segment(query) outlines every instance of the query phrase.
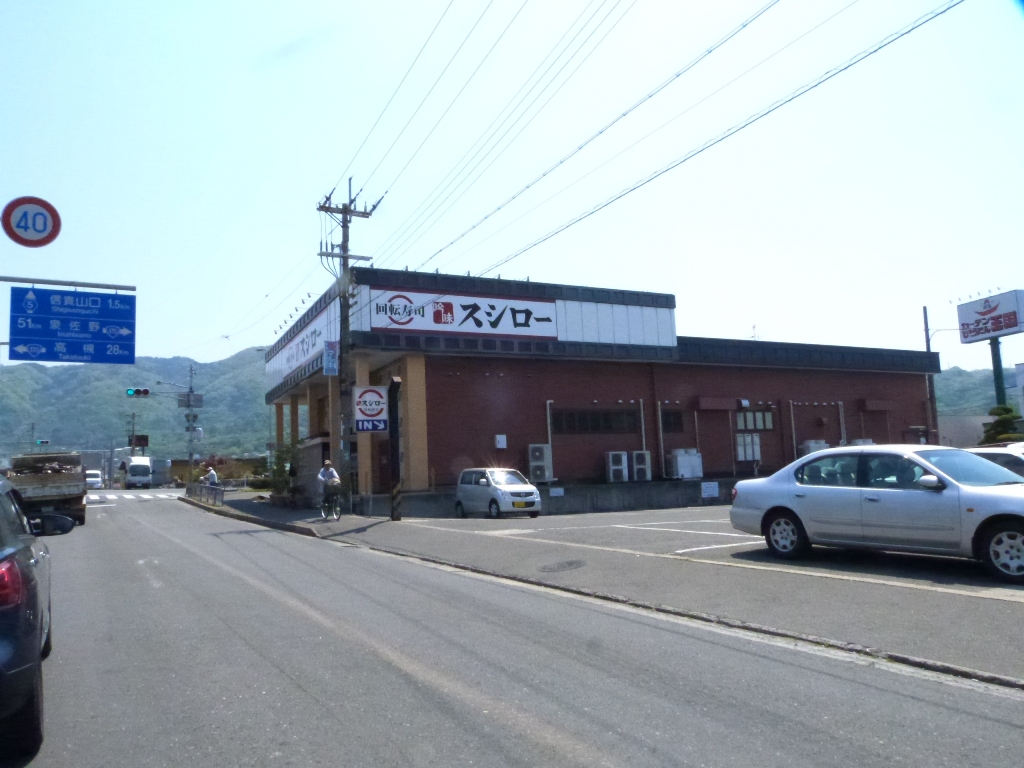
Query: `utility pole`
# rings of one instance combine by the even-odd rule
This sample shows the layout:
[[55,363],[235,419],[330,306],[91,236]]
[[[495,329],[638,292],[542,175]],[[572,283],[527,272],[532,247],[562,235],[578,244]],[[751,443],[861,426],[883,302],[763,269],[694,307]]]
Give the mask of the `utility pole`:
[[193,448],[195,429],[195,422],[193,406],[194,394],[194,366],[190,363],[189,372],[188,403],[187,416],[186,416],[189,427],[188,452],[189,456],[189,470],[186,485],[193,483],[193,469],[194,455]]
[[133,412],[131,415],[131,429],[129,439],[130,456],[134,457],[136,427],[135,429],[136,414]]
[[318,211],[328,214],[342,228],[342,240],[339,251],[334,250],[335,246],[329,245],[327,251],[321,250],[320,258],[340,258],[340,267],[334,271],[340,303],[339,356],[339,396],[340,424],[331,425],[331,432],[338,428],[340,436],[340,457],[339,476],[348,499],[350,514],[353,502],[353,489],[352,443],[354,422],[353,415],[352,388],[355,383],[355,370],[350,352],[351,348],[349,315],[351,303],[351,284],[350,261],[370,261],[369,257],[351,255],[349,248],[349,231],[352,218],[369,218],[380,203],[383,197],[369,209],[358,210],[355,198],[352,194],[352,177],[348,181],[348,201],[340,206],[333,204],[330,193],[317,207]]
[[[932,443],[932,435],[934,431],[935,444],[939,443],[936,396],[935,389],[934,374],[930,373],[926,375],[926,382],[928,402],[928,442]],[[926,340],[926,351],[931,353],[931,334],[929,326],[929,322],[927,306],[923,306],[924,331]]]

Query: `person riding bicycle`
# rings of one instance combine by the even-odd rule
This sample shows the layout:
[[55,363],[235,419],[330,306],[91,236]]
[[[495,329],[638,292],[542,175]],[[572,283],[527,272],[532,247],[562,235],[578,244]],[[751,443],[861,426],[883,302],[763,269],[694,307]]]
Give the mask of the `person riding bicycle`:
[[326,460],[323,467],[318,474],[318,479],[320,494],[322,498],[326,495],[327,487],[332,487],[340,485],[340,478],[337,472],[332,466],[330,461]]

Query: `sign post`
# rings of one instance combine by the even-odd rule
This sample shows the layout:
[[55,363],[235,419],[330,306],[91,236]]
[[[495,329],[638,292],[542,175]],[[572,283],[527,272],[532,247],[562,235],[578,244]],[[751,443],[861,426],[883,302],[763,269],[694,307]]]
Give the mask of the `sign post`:
[[400,377],[392,377],[387,392],[388,397],[386,406],[388,418],[388,424],[390,456],[391,490],[392,499],[391,508],[391,521],[401,521],[401,496],[402,476],[399,423],[399,397],[402,381]]
[[132,295],[17,287],[11,287],[9,360],[121,364],[135,364],[136,297]]
[[1024,308],[1024,291],[1014,290],[961,304],[957,308],[961,342],[967,344],[989,339],[993,368],[993,378],[997,405],[1006,405],[1006,397],[1000,347],[1000,337],[1024,332],[1021,313]]

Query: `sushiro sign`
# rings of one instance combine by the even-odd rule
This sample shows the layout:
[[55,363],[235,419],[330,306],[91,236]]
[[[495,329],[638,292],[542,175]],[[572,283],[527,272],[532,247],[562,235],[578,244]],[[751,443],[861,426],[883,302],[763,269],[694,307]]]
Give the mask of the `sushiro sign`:
[[558,338],[555,301],[531,299],[527,300],[458,295],[444,295],[403,291],[374,291],[371,303],[371,328],[375,330],[409,330],[467,334]]
[[354,412],[357,432],[386,432],[388,428],[388,404],[387,391],[385,387],[367,386],[355,388],[353,393],[354,399]]
[[1022,332],[1020,312],[1024,305],[1024,291],[1016,290],[961,304],[957,306],[961,343],[970,343]]
[[267,362],[267,372],[276,385],[292,372],[325,351],[325,344],[328,340],[337,341],[339,333],[340,301],[335,299],[303,328],[300,333]]

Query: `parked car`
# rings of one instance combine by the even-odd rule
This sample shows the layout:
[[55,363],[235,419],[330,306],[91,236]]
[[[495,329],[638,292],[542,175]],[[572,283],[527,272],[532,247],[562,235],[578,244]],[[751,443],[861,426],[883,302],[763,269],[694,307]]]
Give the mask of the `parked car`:
[[526,511],[532,517],[537,517],[541,510],[541,501],[539,492],[518,470],[503,468],[474,468],[465,470],[461,473],[456,493],[455,509],[457,516],[462,517],[474,512],[486,513],[492,518],[498,518],[503,512]]
[[46,513],[30,524],[20,507],[17,494],[8,480],[0,480],[0,651],[0,757],[36,753],[43,740],[43,708],[42,661],[52,650],[53,629],[51,615],[49,549],[35,537],[69,533],[76,524],[70,517]]
[[971,452],[983,457],[1019,475],[1024,477],[1024,443],[1013,443],[996,446],[983,446],[976,448],[966,449]]
[[104,487],[102,473],[100,470],[86,470],[85,474],[86,478],[86,485],[87,489],[92,490],[102,489]]
[[804,555],[816,544],[961,556],[980,559],[992,574],[1005,581],[1024,585],[1024,478],[970,451],[926,445],[878,445],[834,448],[807,455],[767,478],[740,481],[734,489],[730,518],[735,529],[764,536],[771,554],[789,560]]

